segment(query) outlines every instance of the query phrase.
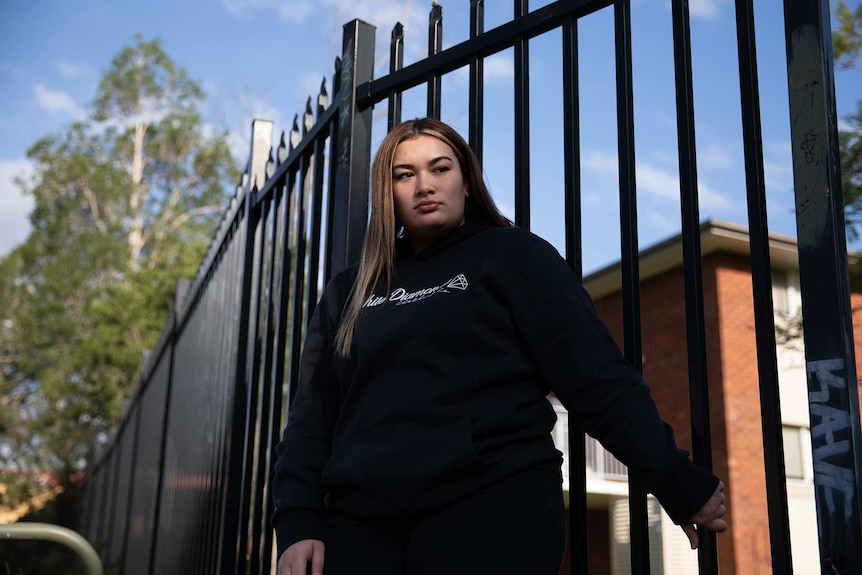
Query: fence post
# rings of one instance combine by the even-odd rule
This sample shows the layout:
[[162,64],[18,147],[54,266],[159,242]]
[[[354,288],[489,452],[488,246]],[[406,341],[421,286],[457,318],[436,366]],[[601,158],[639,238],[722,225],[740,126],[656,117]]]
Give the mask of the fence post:
[[832,56],[829,3],[825,0],[784,0],[792,149],[806,361],[821,565],[822,573],[859,573],[862,566],[862,528],[860,521],[860,467],[859,450],[862,446],[851,310],[840,169]]
[[371,154],[371,136],[372,108],[360,109],[357,103],[357,87],[371,80],[373,76],[375,27],[356,18],[344,26],[340,91],[341,95],[337,130],[333,150],[334,160],[336,164],[335,178],[330,201],[333,206],[333,243],[330,253],[329,268],[334,275],[358,259],[367,221],[369,180]]

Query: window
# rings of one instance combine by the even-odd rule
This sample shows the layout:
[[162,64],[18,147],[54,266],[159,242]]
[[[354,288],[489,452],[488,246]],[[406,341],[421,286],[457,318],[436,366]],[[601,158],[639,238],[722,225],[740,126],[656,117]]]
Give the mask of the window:
[[783,425],[783,439],[785,466],[785,471],[787,479],[803,479],[806,477],[805,470],[805,461],[803,439],[807,437],[807,434],[803,432],[803,428],[797,426]]

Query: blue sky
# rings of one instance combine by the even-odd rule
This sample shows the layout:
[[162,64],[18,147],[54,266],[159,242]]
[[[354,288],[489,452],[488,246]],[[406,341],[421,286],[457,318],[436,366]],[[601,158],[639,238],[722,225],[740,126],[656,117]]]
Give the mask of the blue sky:
[[[430,1],[393,0],[113,0],[0,0],[0,257],[26,238],[31,203],[12,183],[14,177],[30,173],[25,151],[41,137],[63,132],[72,121],[85,119],[99,79],[113,57],[139,33],[146,39],[161,38],[165,52],[201,83],[208,95],[203,111],[207,124],[230,131],[238,164],[246,162],[251,119],[262,118],[275,121],[276,134],[289,127],[294,114],[303,112],[307,96],[316,95],[324,75],[330,83],[335,58],[340,52],[342,24],[357,17],[377,26],[377,76],[388,68],[388,38],[395,21],[402,21],[407,32],[405,64],[424,56]],[[690,0],[691,14],[701,220],[711,216],[740,224],[747,223],[744,184],[733,0]],[[670,0],[632,0],[636,155],[640,244],[644,248],[680,230]],[[580,23],[580,61],[585,272],[594,270],[619,258],[619,240],[612,10],[603,10]],[[530,42],[531,92],[532,228],[562,248],[563,228],[560,51],[560,32],[556,30]],[[756,0],[756,18],[770,230],[795,236],[782,0]],[[507,50],[486,61],[485,176],[496,199],[507,215],[513,216],[513,54]],[[443,118],[466,134],[467,76],[463,69],[443,78]],[[444,0],[444,48],[466,40],[470,0]],[[862,94],[862,71],[841,71],[836,73],[838,110],[842,118],[853,111]],[[507,0],[485,0],[486,31],[511,19],[514,3]],[[424,114],[424,91],[416,88],[405,97],[404,118]],[[385,129],[385,104],[375,111],[375,143]],[[551,2],[531,0],[531,11]]]

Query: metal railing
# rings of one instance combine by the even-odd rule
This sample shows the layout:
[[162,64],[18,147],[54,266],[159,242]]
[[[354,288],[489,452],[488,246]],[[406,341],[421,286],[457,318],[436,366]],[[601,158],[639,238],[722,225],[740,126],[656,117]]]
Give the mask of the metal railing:
[[15,540],[40,541],[46,541],[61,544],[75,552],[80,559],[87,571],[88,575],[102,575],[104,571],[103,566],[98,554],[88,541],[75,531],[56,525],[35,522],[28,523],[0,524],[0,550],[3,545]]

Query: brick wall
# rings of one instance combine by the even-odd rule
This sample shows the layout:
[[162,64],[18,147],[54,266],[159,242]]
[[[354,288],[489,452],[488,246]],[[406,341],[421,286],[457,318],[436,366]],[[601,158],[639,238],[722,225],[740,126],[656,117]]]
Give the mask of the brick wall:
[[862,397],[862,369],[860,369],[860,359],[862,359],[862,293],[851,293],[851,307],[853,319],[854,344],[855,352],[856,364],[857,388],[859,392],[859,396]]
[[[729,531],[718,536],[719,570],[723,575],[758,573],[771,573],[765,482],[750,269],[747,257],[724,254],[715,254],[705,258],[703,265],[704,312],[710,404],[713,469],[727,484]],[[643,372],[662,415],[675,429],[678,444],[691,450],[691,438],[684,280],[680,267],[641,283],[641,308]],[[619,343],[623,342],[621,300],[619,292],[596,300],[596,304],[600,314]]]

